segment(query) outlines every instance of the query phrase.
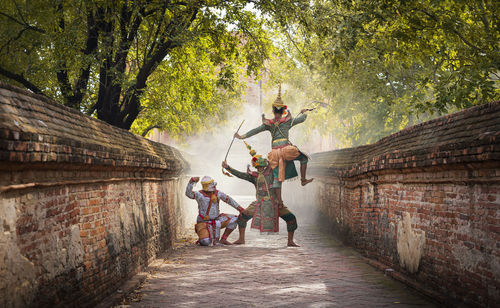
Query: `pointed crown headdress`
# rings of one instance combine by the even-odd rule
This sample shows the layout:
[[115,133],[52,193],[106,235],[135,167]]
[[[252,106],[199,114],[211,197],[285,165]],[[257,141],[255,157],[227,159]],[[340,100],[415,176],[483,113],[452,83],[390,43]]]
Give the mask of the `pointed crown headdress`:
[[278,109],[280,109],[284,107],[287,108],[286,104],[285,106],[281,97],[281,83],[280,83],[277,97],[273,103],[272,106]]
[[249,151],[249,153],[252,157],[251,161],[253,167],[266,167],[268,162],[267,161],[267,160],[260,155],[257,155],[256,151],[248,144],[244,141],[244,142],[246,146]]

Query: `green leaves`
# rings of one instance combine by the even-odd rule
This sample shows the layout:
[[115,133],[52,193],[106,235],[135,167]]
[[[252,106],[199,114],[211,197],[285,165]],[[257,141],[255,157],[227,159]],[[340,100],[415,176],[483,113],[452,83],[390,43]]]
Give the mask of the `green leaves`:
[[[244,90],[243,76],[257,74],[262,66],[262,61],[269,56],[269,51],[262,55],[254,47],[269,44],[267,36],[259,36],[260,41],[255,41],[244,34],[248,31],[257,32],[255,28],[260,28],[259,24],[253,15],[249,14],[238,15],[238,23],[232,31],[228,31],[218,18],[219,12],[207,10],[199,19],[197,26],[192,30],[198,32],[198,36],[170,53],[167,61],[162,62],[148,82],[148,88],[143,95],[142,103],[144,107],[135,123],[132,127],[132,131],[139,134],[153,125],[167,131],[171,138],[185,137],[196,132],[201,129],[211,129],[224,120],[227,114],[238,106],[239,100]],[[231,18],[228,12],[223,19]],[[211,22],[215,22],[216,26],[211,28]]]
[[[0,0],[0,41],[4,42],[0,49],[0,77],[51,97],[67,105],[93,115],[113,125],[128,129],[139,116],[139,122],[133,127],[158,126],[170,129],[176,134],[191,132],[200,127],[200,120],[220,116],[228,105],[233,103],[241,92],[241,78],[246,75],[257,76],[265,60],[272,51],[272,46],[256,10],[247,9],[247,1],[112,1],[108,0],[86,1],[61,0],[57,1],[20,1]],[[263,8],[269,5],[268,1],[257,1]]]
[[[499,67],[500,63],[499,45],[500,37],[499,24],[500,8],[494,1],[445,1],[423,0],[407,1],[335,0],[323,1],[318,0],[307,10],[301,12],[301,16],[292,18],[294,29],[273,71],[280,71],[278,79],[294,88],[288,91],[304,98],[313,98],[330,104],[329,111],[311,116],[318,123],[317,128],[332,136],[339,146],[350,146],[373,142],[386,135],[423,120],[460,109],[500,99]],[[282,26],[282,34],[292,26]]]
[[492,0],[478,1],[439,0],[387,1],[358,0],[230,1],[84,1],[62,0],[18,1],[0,0],[0,78],[21,85],[118,126],[140,133],[155,126],[168,130],[172,136],[182,136],[224,120],[229,111],[237,107],[244,88],[244,77],[259,76],[265,65],[272,83],[283,82],[288,85],[287,100],[298,109],[313,100],[323,102],[326,106],[311,116],[311,125],[331,135],[339,145],[349,146],[372,142],[381,137],[422,120],[459,109],[500,99],[499,6]]

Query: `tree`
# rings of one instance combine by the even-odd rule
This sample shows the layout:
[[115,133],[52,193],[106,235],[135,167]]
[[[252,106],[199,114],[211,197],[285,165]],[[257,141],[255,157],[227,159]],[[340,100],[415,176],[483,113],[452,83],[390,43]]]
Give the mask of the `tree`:
[[226,64],[215,65],[212,58],[216,55],[211,40],[201,39],[190,43],[172,52],[169,60],[161,63],[156,73],[149,79],[147,88],[142,99],[142,110],[132,127],[133,132],[144,135],[152,128],[168,131],[169,135],[174,137],[187,135],[194,133],[205,125],[209,121],[217,125],[238,99],[243,91],[243,83],[235,77],[244,74],[243,68],[245,67],[243,59],[232,59]]
[[306,98],[325,102],[327,107],[319,112],[311,123],[328,124],[328,131],[333,132],[340,145],[349,146],[371,142],[407,126],[441,114],[500,99],[499,77],[500,61],[499,47],[500,35],[498,18],[499,8],[494,1],[451,1],[417,0],[410,1],[330,0],[326,1],[314,1],[310,10],[303,11],[300,15],[289,14],[281,24],[280,42],[287,40],[279,60],[270,71],[283,73],[275,78],[290,85],[290,93]]
[[[216,82],[207,87],[196,88],[199,103],[209,92],[210,98],[206,107],[211,110],[219,101],[212,85],[217,84],[220,100],[237,95],[236,82],[239,76],[233,72],[236,68],[227,64],[232,61],[246,67],[248,74],[256,75],[271,51],[267,36],[263,34],[256,12],[267,8],[272,1],[254,1],[254,11],[246,9],[247,1],[237,0],[148,1],[104,0],[100,1],[50,0],[32,1],[1,0],[0,19],[0,76],[25,87],[30,90],[56,99],[118,127],[129,129],[143,109],[143,101],[153,100],[162,87],[168,94],[177,91],[183,84],[191,82],[180,72],[190,66],[182,60],[183,52],[192,52],[194,48],[200,48],[197,53],[206,60],[192,59],[213,73],[209,74],[202,70],[191,70],[194,79],[217,78]],[[162,99],[181,99],[173,104],[183,104],[186,95],[167,95]],[[150,80],[157,90],[147,91]],[[181,70],[175,73],[164,73],[170,70]],[[169,78],[163,81],[160,76]]]

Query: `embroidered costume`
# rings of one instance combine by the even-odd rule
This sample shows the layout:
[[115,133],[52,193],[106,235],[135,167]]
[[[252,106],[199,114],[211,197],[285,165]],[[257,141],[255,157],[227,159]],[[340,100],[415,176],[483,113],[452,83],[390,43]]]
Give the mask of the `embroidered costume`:
[[252,202],[238,217],[238,224],[240,228],[246,228],[248,220],[253,218],[251,227],[258,229],[263,232],[279,232],[279,227],[278,216],[285,220],[287,224],[287,232],[294,232],[297,228],[296,216],[284,205],[278,206],[275,190],[272,187],[274,178],[271,169],[268,165],[267,160],[256,154],[249,145],[245,143],[252,156],[252,165],[255,167],[266,167],[261,171],[251,171],[249,170],[245,173],[227,166],[226,170],[238,178],[248,181],[254,185],[256,189],[256,201]]
[[197,200],[199,213],[197,219],[197,223],[195,226],[195,230],[199,237],[199,241],[200,245],[207,246],[211,243],[214,244],[218,241],[221,228],[227,228],[222,239],[225,240],[229,234],[236,228],[237,222],[237,216],[235,215],[220,213],[219,210],[219,199],[225,202],[241,212],[243,209],[236,201],[222,192],[216,189],[216,183],[212,178],[205,176],[201,182],[204,190],[196,191],[192,190],[197,181],[193,177],[186,186],[186,197]]
[[[293,160],[298,160],[303,165],[308,163],[308,157],[289,141],[289,131],[292,127],[305,121],[308,115],[302,113],[294,118],[288,111],[287,115],[278,120],[272,119],[267,119],[263,118],[263,124],[257,127],[240,136],[242,140],[264,131],[270,131],[272,138],[272,150],[268,155],[270,165],[273,170],[274,179],[273,184],[273,188],[279,188],[284,180],[296,177],[298,175]],[[281,99],[281,93],[279,92],[278,96],[273,105],[273,110],[278,110],[282,113],[286,108]]]

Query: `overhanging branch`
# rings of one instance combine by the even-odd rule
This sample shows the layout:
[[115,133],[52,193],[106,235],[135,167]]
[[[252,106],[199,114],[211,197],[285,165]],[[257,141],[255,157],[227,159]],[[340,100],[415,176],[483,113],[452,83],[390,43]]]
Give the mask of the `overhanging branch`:
[[18,20],[11,16],[2,12],[0,12],[0,16],[4,16],[10,20],[18,24],[26,27],[27,29],[42,33],[46,33],[45,30],[39,28],[26,23]]
[[7,70],[2,67],[0,67],[0,75],[2,75],[23,85],[28,89],[37,94],[39,94],[44,95],[44,94],[37,86],[30,82],[26,79],[20,74],[18,74],[11,72]]
[[158,125],[151,125],[149,126],[145,129],[144,130],[141,135],[143,137],[145,137],[149,131],[150,131],[155,128],[159,129],[162,127]]

